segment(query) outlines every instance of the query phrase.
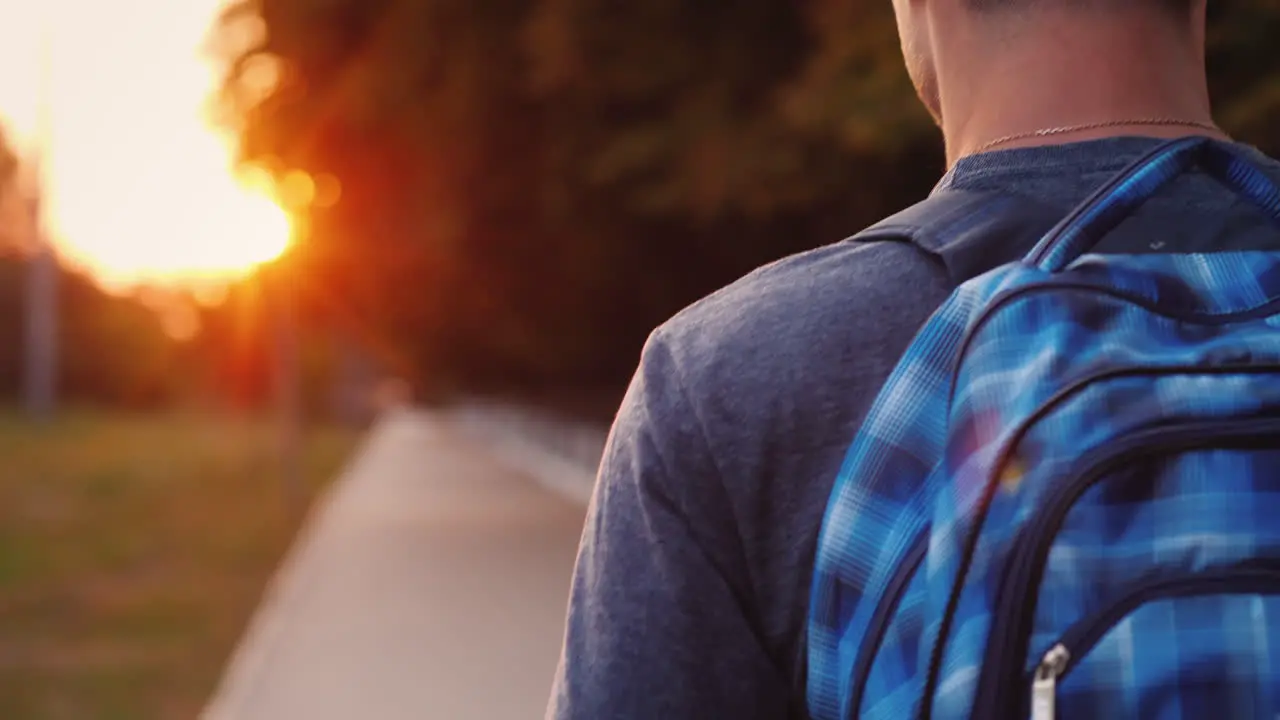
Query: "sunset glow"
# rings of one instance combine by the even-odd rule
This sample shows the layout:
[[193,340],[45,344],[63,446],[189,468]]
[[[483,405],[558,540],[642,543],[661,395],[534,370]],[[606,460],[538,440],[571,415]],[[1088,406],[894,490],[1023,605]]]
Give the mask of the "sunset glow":
[[238,179],[232,165],[234,143],[226,133],[213,129],[207,107],[218,80],[217,68],[201,51],[222,0],[41,0],[0,0],[0,115],[27,149],[38,137],[40,26],[49,18],[50,149],[45,171],[49,191],[47,218],[61,253],[111,285],[128,285],[143,281],[205,281],[234,277],[282,253],[290,239],[289,217],[273,199],[269,182]]

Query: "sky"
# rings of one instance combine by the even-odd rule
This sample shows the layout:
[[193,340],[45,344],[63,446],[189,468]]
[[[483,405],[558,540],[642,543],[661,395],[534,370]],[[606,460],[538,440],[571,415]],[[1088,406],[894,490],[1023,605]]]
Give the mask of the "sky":
[[[207,107],[219,77],[216,64],[202,51],[222,0],[0,0],[0,119],[30,153],[43,144],[47,149],[43,167],[47,191],[45,221],[61,253],[71,262],[93,273],[106,285],[124,287],[143,282],[192,283],[233,278],[278,255],[289,241],[288,218],[264,189],[249,189],[232,173],[233,140],[209,120]],[[48,132],[39,132],[41,75],[48,79]],[[48,52],[42,56],[41,28],[45,28]],[[40,57],[50,58],[44,74]]]

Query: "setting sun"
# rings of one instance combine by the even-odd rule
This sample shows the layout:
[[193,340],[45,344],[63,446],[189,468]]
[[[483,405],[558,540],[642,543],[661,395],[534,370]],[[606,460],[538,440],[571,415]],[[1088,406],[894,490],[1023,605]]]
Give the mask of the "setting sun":
[[48,149],[44,172],[48,189],[46,218],[61,254],[113,286],[148,281],[204,281],[234,277],[278,256],[287,246],[291,234],[289,218],[274,197],[269,183],[234,172],[232,138],[212,126],[206,109],[219,78],[216,68],[201,52],[222,0],[123,0],[109,4],[87,0],[0,0],[0,114],[26,150],[39,139],[40,27],[48,22]]

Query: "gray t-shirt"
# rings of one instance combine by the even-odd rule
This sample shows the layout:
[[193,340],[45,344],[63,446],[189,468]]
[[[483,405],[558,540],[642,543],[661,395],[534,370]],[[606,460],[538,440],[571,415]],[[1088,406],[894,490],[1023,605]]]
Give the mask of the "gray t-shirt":
[[[841,242],[771,264],[684,310],[652,334],[613,427],[585,528],[571,596],[564,656],[555,680],[548,717],[573,720],[804,717],[801,678],[803,638],[815,545],[827,498],[847,448],[886,377],[922,324],[953,289],[942,267],[917,247],[901,242]],[[938,188],[1016,193],[1066,213],[1107,179],[1160,141],[1141,138],[1116,138],[1082,143],[987,153],[959,161]],[[1204,251],[1272,241],[1275,231],[1256,209],[1201,174],[1178,179],[1109,236],[1100,252],[1135,252],[1153,248]],[[994,255],[1013,260],[1031,248],[1032,238],[1022,247],[992,247]],[[1280,178],[1280,164],[1255,154],[1269,175]]]

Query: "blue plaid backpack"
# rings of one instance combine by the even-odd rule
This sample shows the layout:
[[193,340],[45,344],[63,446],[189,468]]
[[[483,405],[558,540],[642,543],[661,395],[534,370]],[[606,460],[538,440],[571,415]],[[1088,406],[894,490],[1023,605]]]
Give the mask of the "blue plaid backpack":
[[1232,146],[1203,139],[1169,141],[1124,172],[1045,234],[1029,256],[963,282],[921,331],[890,377],[848,452],[828,504],[819,540],[806,642],[808,710],[814,719],[1003,718],[1275,718],[1280,711],[1280,251],[1105,255],[1086,251],[1168,181],[1196,165],[1280,222],[1280,190]]

